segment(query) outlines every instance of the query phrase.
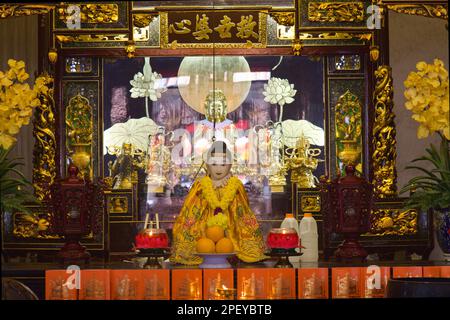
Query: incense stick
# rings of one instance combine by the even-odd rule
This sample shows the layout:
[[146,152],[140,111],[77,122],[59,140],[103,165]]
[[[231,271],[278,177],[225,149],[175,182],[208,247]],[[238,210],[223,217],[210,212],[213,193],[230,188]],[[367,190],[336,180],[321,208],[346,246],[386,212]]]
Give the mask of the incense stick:
[[156,229],[159,229],[160,225],[159,224],[159,215],[157,212],[155,216],[156,216]]
[[151,214],[147,213],[146,212],[145,224],[144,225],[144,229],[148,228],[147,227],[148,222],[149,218],[149,215]]

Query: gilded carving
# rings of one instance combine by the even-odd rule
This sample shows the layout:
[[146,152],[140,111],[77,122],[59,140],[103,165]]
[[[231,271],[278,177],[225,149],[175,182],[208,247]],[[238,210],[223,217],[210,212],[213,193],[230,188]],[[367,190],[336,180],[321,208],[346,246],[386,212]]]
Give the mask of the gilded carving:
[[56,129],[55,122],[55,103],[53,97],[53,90],[50,86],[53,82],[53,78],[47,75],[45,77],[45,82],[49,89],[48,92],[40,95],[41,105],[36,108],[34,118],[33,135],[35,139],[33,154],[33,186],[36,197],[41,201],[47,198],[50,194],[48,187],[53,183],[56,176],[56,165],[55,161],[56,149],[56,139],[54,133]]
[[48,213],[24,213],[16,212],[13,217],[13,235],[17,238],[23,238],[46,239],[60,239],[60,236],[51,234],[49,228],[50,227],[51,215]]
[[5,18],[17,16],[27,16],[39,14],[46,14],[51,10],[55,8],[55,5],[51,5],[29,4],[2,4],[0,7],[0,18]]
[[59,42],[63,43],[72,42],[119,42],[128,41],[128,35],[126,34],[76,34],[72,35],[57,35],[56,38]]
[[321,212],[320,196],[301,196],[301,209],[303,213],[314,212]]
[[156,16],[155,15],[147,14],[137,14],[133,15],[133,26],[139,28],[144,28],[150,25],[150,24]]
[[308,2],[308,20],[314,22],[360,22],[364,21],[364,2]]
[[285,26],[294,26],[295,22],[295,12],[270,12],[270,16],[277,22],[277,24]]
[[448,5],[432,4],[392,4],[387,6],[387,8],[396,12],[401,13],[412,15],[418,15],[428,17],[445,19],[446,21],[448,18]]
[[391,73],[391,68],[388,66],[380,66],[375,72],[376,84],[374,94],[374,100],[375,116],[373,128],[373,141],[372,139],[373,150],[372,158],[374,194],[380,198],[397,197],[397,189],[396,185],[397,175],[395,164],[396,158],[396,132],[394,119],[395,115],[393,111],[393,83]]
[[404,210],[400,209],[378,209],[372,211],[370,219],[371,225],[370,230],[368,235],[384,236],[391,235],[412,235],[417,233],[418,229],[417,221],[418,219],[418,214],[417,210],[413,209]]
[[73,163],[77,166],[80,171],[80,176],[83,177],[87,175],[91,178],[93,177],[93,172],[91,162],[91,156],[92,152],[91,148],[92,144],[93,120],[92,109],[87,98],[79,94],[71,98],[67,107],[65,116],[66,130],[66,144],[69,157]]
[[[361,163],[361,148],[362,150],[361,142],[362,122],[361,118],[362,112],[362,106],[357,96],[348,90],[339,98],[335,108],[336,145],[337,150],[336,151],[338,158],[341,162],[343,164],[353,163],[358,171],[362,172]],[[344,168],[340,166],[340,170]]]
[[[94,4],[77,4],[80,8],[80,17],[81,23],[91,24],[108,23],[114,23],[118,21],[119,16],[118,5],[111,3]],[[67,11],[67,9],[70,4],[63,4],[58,6],[57,12],[58,14],[58,19],[65,22],[70,15]]]

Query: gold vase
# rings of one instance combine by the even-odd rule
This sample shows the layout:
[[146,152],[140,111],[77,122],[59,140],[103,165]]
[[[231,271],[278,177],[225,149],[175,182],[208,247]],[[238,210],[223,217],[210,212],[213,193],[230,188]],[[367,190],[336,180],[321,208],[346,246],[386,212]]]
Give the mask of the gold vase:
[[91,159],[91,144],[81,143],[77,144],[70,145],[72,146],[74,152],[71,157],[71,159],[73,163],[79,170],[81,175],[85,175],[87,172],[89,175],[89,170]]
[[351,140],[340,140],[343,145],[343,150],[338,153],[339,158],[345,165],[352,164],[356,166],[358,163],[360,159],[361,153],[361,149],[358,144],[357,141]]

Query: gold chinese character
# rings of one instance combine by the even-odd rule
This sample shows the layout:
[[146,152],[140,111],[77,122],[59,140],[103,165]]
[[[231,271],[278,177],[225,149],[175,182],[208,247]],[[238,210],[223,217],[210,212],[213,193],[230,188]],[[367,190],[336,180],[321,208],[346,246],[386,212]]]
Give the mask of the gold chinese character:
[[231,38],[231,36],[230,29],[235,26],[235,23],[230,21],[232,20],[226,15],[224,15],[223,20],[220,20],[220,23],[214,30],[218,32],[220,36],[220,38]]
[[184,19],[179,22],[175,22],[176,27],[172,24],[170,24],[169,29],[169,33],[182,34],[186,34],[192,31],[189,28],[185,26],[187,25],[189,26],[192,24],[190,20]]
[[241,20],[237,25],[238,32],[236,35],[238,38],[247,39],[251,37],[258,39],[258,34],[255,32],[253,30],[256,25],[256,21],[253,21],[253,17],[254,16],[251,15],[247,16],[241,16]]
[[209,27],[209,23],[208,22],[209,18],[204,14],[203,14],[201,19],[197,13],[196,20],[196,31],[192,33],[195,37],[195,39],[200,40],[205,39],[209,39],[209,37],[208,33],[212,33],[212,31]]

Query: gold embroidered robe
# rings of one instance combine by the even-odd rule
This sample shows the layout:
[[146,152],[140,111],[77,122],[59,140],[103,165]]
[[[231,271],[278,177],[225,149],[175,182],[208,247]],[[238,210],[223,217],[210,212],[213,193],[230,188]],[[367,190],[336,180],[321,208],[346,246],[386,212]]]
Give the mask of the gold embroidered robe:
[[[214,215],[215,208],[212,208],[205,195],[202,184],[199,179],[194,183],[184,203],[180,213],[176,219],[173,229],[172,255],[169,260],[173,263],[179,263],[189,265],[196,265],[202,263],[202,258],[196,255],[196,241],[205,235],[206,223],[209,217]],[[252,263],[268,258],[264,255],[265,247],[263,237],[256,218],[249,206],[248,198],[243,185],[236,177],[231,177],[227,184],[232,179],[238,180],[236,193],[233,199],[223,213],[228,219],[229,225],[225,235],[232,241],[237,257],[244,262]],[[226,186],[214,189],[218,200],[222,199]]]

